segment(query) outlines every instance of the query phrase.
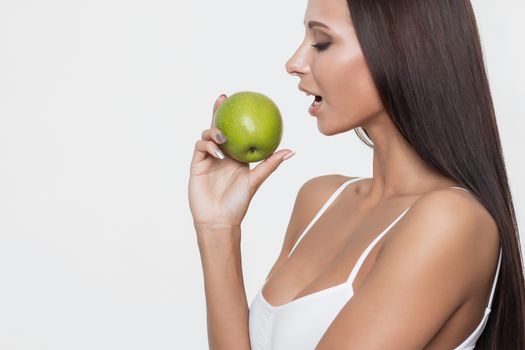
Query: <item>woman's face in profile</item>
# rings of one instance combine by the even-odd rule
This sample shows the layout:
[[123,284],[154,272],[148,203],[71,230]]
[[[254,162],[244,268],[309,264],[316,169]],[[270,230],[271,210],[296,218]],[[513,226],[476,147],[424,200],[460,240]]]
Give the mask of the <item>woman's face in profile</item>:
[[319,130],[326,135],[332,135],[347,131],[363,125],[369,120],[385,110],[381,102],[366,63],[350,17],[348,6],[345,0],[309,0],[305,16],[305,36],[303,41],[286,64],[287,73],[300,77],[299,87],[313,95],[321,95],[322,101],[317,107],[316,116]]

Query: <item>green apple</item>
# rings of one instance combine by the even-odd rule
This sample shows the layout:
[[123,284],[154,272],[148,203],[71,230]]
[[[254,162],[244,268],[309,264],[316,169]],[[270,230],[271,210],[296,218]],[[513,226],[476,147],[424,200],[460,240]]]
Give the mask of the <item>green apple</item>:
[[214,117],[214,125],[226,136],[227,141],[218,147],[232,158],[244,163],[258,162],[270,156],[277,148],[282,138],[283,126],[282,118],[279,110],[276,104],[268,97],[258,92],[246,91],[242,91],[231,95],[225,99],[216,111]]

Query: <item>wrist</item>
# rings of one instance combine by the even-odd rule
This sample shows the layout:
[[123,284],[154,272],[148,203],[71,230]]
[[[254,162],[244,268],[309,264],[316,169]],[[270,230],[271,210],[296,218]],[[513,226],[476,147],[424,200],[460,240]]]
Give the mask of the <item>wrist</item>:
[[214,253],[224,253],[228,254],[239,249],[241,237],[241,230],[240,226],[234,225],[212,224],[208,224],[204,225],[195,225],[197,237],[198,245],[201,252]]
[[194,221],[194,226],[197,233],[198,234],[203,234],[207,232],[213,233],[216,232],[226,232],[240,230],[240,224],[220,223],[197,222]]

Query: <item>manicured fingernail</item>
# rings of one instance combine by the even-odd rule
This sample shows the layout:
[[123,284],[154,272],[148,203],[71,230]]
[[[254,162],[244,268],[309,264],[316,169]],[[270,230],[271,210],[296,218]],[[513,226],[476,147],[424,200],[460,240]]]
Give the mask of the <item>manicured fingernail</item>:
[[292,152],[286,154],[282,159],[282,160],[286,160],[290,158],[294,155],[296,154],[296,153],[292,151]]
[[224,94],[222,94],[218,97],[226,97],[226,95]]
[[216,136],[219,143],[221,143],[221,144],[225,142],[227,138],[220,132],[217,132]]
[[223,153],[218,149],[215,149],[215,153],[217,158],[222,159],[226,158],[225,157]]

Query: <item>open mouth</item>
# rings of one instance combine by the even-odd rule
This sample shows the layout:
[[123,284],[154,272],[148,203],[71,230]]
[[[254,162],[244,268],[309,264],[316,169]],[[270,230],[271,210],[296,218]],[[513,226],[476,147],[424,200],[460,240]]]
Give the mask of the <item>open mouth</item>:
[[314,100],[310,106],[309,111],[309,112],[311,115],[315,115],[319,109],[322,103],[323,99],[321,96],[316,95]]

